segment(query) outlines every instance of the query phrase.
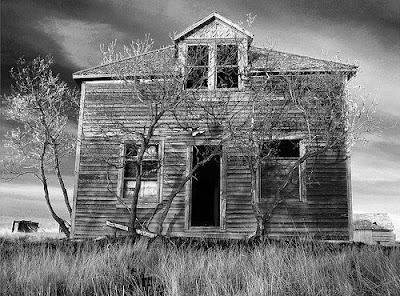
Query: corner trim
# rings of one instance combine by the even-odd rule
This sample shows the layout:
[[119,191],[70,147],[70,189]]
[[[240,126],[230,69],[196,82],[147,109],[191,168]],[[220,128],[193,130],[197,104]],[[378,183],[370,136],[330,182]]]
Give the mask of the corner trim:
[[77,199],[79,179],[80,163],[80,158],[81,146],[83,131],[84,106],[86,85],[86,82],[82,82],[81,87],[80,109],[79,113],[78,128],[77,134],[76,155],[75,160],[74,177],[74,181],[73,202],[71,228],[71,239],[74,239],[75,231],[76,213]]
[[353,241],[354,237],[353,236],[353,226],[352,228],[353,222],[353,218],[352,199],[352,195],[351,176],[351,159],[349,155],[346,161],[346,172],[347,190],[347,194],[348,214],[348,219],[349,237],[349,241]]

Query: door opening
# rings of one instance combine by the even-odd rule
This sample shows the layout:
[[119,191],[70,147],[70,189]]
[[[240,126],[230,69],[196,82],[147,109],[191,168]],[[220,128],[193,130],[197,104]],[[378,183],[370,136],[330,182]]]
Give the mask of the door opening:
[[[191,226],[220,226],[220,155],[216,155],[209,161],[199,168],[198,168],[192,181],[191,216]],[[213,148],[210,146],[195,146],[193,149],[192,165],[195,166],[200,161],[207,157]]]

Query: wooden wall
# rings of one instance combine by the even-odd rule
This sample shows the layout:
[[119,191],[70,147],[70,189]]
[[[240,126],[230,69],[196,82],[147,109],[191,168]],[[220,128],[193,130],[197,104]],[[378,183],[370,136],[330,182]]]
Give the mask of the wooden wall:
[[[73,216],[73,239],[90,238],[114,234],[114,230],[104,224],[106,220],[127,225],[129,218],[127,209],[119,203],[116,197],[118,182],[118,168],[121,158],[120,153],[122,137],[117,122],[132,130],[139,128],[145,119],[147,110],[135,99],[132,91],[116,81],[83,82],[79,131],[79,146],[77,151],[76,176]],[[267,228],[271,236],[288,236],[299,235],[328,239],[349,239],[349,198],[350,194],[347,184],[349,172],[346,159],[331,151],[316,159],[310,159],[307,164],[312,170],[307,171],[307,200],[289,199],[278,207]],[[251,206],[250,170],[225,157],[224,183],[222,197],[226,202],[224,229],[188,228],[185,224],[185,210],[187,215],[187,197],[190,185],[175,198],[164,225],[164,234],[175,236],[196,236],[230,238],[245,238],[256,230],[256,223]],[[188,158],[188,145],[198,144],[190,134],[169,125],[156,131],[155,140],[164,141],[164,151],[162,171],[163,183],[161,196],[164,198],[168,196],[187,170]],[[139,206],[139,220],[146,221],[153,210],[153,206]],[[262,201],[259,206],[265,209],[268,205],[268,201]],[[166,117],[165,122],[172,122],[172,118]],[[152,220],[157,221],[159,213]],[[155,229],[152,222],[150,230]]]
[[353,233],[354,237],[354,239],[353,237],[354,242],[361,242],[367,244],[373,245],[374,244],[379,244],[388,246],[396,244],[395,243],[395,234],[391,231],[384,230],[360,229],[356,229]]

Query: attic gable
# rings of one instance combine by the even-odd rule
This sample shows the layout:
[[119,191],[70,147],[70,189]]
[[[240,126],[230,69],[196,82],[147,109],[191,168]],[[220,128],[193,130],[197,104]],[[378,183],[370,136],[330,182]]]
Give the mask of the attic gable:
[[[253,34],[220,15],[214,12],[186,29],[174,38],[176,45],[158,49],[136,56],[127,58],[108,64],[101,65],[73,73],[73,78],[77,80],[94,79],[111,79],[123,76],[140,76],[144,75],[161,76],[172,69],[176,70],[178,74],[180,65],[185,65],[185,58],[188,45],[204,44],[216,47],[214,39],[227,39],[227,43],[234,43],[242,45],[239,49],[243,55],[239,60],[241,72],[248,66],[250,70],[249,75],[260,74],[270,72],[288,73],[289,72],[314,72],[337,71],[348,73],[348,79],[355,75],[357,70],[356,66],[329,61],[272,50],[251,46],[250,44],[253,39]],[[242,39],[238,42],[228,40],[233,38]],[[212,62],[212,55],[210,55],[210,62]]]
[[239,38],[243,38],[247,39],[250,44],[253,39],[254,35],[250,32],[239,26],[231,21],[227,19],[215,12],[200,20],[186,29],[175,37],[174,40],[177,43],[183,40],[213,39],[218,38],[230,38],[234,39]]

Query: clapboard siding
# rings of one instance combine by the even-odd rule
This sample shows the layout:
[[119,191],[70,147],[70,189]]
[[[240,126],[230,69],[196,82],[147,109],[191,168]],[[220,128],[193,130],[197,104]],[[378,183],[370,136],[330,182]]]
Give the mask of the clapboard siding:
[[[127,129],[134,130],[140,128],[147,119],[147,108],[137,103],[135,92],[130,88],[114,82],[90,82],[82,89],[84,97],[80,120],[80,151],[77,163],[77,179],[75,192],[73,238],[91,238],[103,235],[123,235],[122,231],[112,229],[104,224],[106,220],[126,225],[129,220],[128,210],[117,200],[118,173],[121,162],[121,142],[133,135],[123,136],[117,124],[121,124]],[[268,234],[272,236],[282,236],[305,235],[334,239],[349,239],[348,218],[348,191],[347,186],[348,178],[345,158],[336,151],[329,151],[318,158],[307,160],[306,171],[306,187],[307,197],[305,201],[290,198],[277,207],[267,226]],[[228,157],[226,163],[225,180],[225,196],[226,200],[225,219],[225,229],[185,229],[185,211],[188,186],[176,196],[165,220],[163,227],[164,234],[175,236],[194,236],[230,238],[244,238],[256,230],[256,222],[251,205],[251,176],[249,170]],[[161,196],[164,200],[173,192],[187,172],[187,146],[206,144],[193,140],[189,132],[181,131],[170,115],[162,119],[162,123],[169,123],[168,127],[163,127],[155,131],[154,141],[164,141],[164,151],[162,167],[163,182]],[[143,224],[149,219],[155,205],[139,205],[138,212],[139,219]],[[232,93],[232,97],[243,101],[231,103],[235,110],[246,110],[245,93]],[[153,230],[160,217],[160,210],[152,219],[148,229]],[[268,200],[260,198],[259,205],[262,211],[268,211]],[[293,110],[287,116],[294,118],[300,117],[299,113]],[[302,130],[300,123],[294,132]]]

